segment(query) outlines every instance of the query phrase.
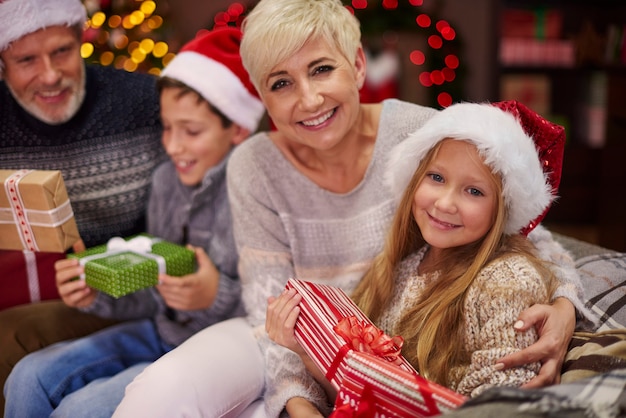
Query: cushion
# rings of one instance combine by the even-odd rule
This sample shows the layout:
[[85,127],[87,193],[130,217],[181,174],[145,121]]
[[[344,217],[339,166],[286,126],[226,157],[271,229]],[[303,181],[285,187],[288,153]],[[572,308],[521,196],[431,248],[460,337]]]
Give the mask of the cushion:
[[626,324],[626,253],[606,252],[608,253],[589,255],[576,260],[576,267],[580,275],[585,294],[587,307],[599,316],[598,331],[624,328]]

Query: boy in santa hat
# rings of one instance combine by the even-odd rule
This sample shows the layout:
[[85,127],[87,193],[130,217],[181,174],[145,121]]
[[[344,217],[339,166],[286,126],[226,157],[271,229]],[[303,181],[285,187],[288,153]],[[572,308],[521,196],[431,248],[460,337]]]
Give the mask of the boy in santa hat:
[[159,285],[116,299],[88,287],[84,281],[72,280],[84,271],[77,260],[68,259],[57,262],[57,283],[64,302],[82,311],[126,321],[95,334],[70,342],[64,342],[28,355],[15,366],[5,386],[5,417],[48,416],[53,413],[63,416],[111,416],[124,394],[125,386],[147,366],[203,328],[229,318],[243,315],[237,271],[237,254],[232,234],[230,209],[226,189],[226,163],[233,148],[255,131],[264,112],[264,108],[241,63],[239,53],[240,29],[228,27],[203,34],[187,44],[164,70],[157,84],[160,94],[162,120],[164,129],[162,143],[170,159],[155,170],[148,208],[148,232],[171,242],[193,245],[198,265],[196,273],[181,277],[159,276]]

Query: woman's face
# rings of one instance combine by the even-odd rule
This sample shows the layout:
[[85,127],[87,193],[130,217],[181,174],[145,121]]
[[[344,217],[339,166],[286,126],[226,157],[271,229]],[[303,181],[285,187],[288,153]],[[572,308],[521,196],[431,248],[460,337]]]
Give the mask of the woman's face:
[[456,247],[472,243],[484,237],[493,225],[497,208],[497,192],[490,169],[484,163],[475,146],[465,141],[446,139],[432,161],[428,164],[426,174],[415,190],[413,204],[413,215],[425,240],[434,248],[442,249]]
[[354,62],[347,61],[337,48],[332,47],[322,39],[314,39],[308,41],[297,53],[273,67],[269,75],[260,86],[260,94],[276,128],[289,140],[321,151],[330,150],[339,145],[342,141],[355,126],[359,113],[359,90],[363,84],[365,76],[365,59],[362,48],[358,50]]
[[176,88],[164,88],[161,93],[160,100],[161,117],[163,125],[163,132],[162,141],[164,148],[174,164],[180,181],[187,186],[194,186],[200,184],[208,170],[219,164],[236,143],[241,142],[246,135],[240,127],[234,123],[228,128],[224,128],[220,118],[212,112],[206,102],[199,100],[197,95],[191,93],[180,96],[180,90]]

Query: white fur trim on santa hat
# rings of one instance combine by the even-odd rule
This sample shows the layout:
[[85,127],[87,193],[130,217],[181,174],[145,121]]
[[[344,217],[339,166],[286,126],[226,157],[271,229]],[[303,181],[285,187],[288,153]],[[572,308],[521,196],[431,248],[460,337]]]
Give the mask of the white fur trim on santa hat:
[[400,200],[420,162],[431,148],[445,138],[470,141],[476,145],[486,164],[502,176],[503,182],[503,196],[509,214],[504,233],[509,234],[517,233],[530,222],[542,213],[555,197],[547,177],[542,169],[533,139],[527,135],[520,124],[513,115],[489,104],[459,103],[451,106],[437,113],[420,128],[393,149],[389,158],[386,180],[395,197]]
[[254,133],[265,110],[261,101],[250,93],[239,78],[225,65],[202,54],[191,51],[182,51],[165,67],[161,75],[179,80],[195,90],[230,119],[237,124]]
[[0,45],[0,51],[4,51],[12,42],[26,35],[51,26],[71,26],[84,23],[87,19],[86,11],[82,3],[78,0],[0,0]]

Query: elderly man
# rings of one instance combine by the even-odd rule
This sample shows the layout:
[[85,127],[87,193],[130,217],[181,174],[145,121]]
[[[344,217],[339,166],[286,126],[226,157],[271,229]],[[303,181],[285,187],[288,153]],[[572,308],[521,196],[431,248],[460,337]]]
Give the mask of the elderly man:
[[[162,129],[159,120],[158,98],[153,77],[102,67],[85,65],[80,55],[82,32],[87,16],[80,0],[0,0],[0,149],[0,169],[19,169],[61,170],[64,178],[82,240],[87,247],[102,243],[114,236],[127,236],[144,230],[144,217],[152,171],[165,158],[160,143]],[[27,353],[56,342],[88,334],[112,323],[67,307],[60,301],[48,301],[9,308],[0,312],[0,390],[14,364]],[[4,268],[0,274],[0,292],[15,272]],[[4,407],[4,398],[0,395],[0,414]],[[8,255],[7,251],[0,253],[0,263]]]

